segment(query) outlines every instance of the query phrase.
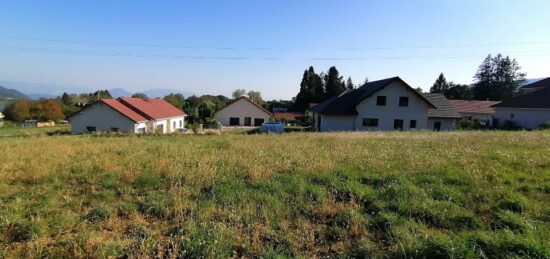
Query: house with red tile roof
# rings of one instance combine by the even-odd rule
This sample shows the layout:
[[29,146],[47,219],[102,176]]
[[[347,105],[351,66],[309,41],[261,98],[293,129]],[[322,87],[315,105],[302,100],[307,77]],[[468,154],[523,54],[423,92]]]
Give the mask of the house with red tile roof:
[[495,109],[491,106],[501,102],[496,101],[488,101],[466,100],[448,100],[451,104],[460,115],[463,121],[475,121],[479,122],[483,126],[491,126],[495,113]]
[[71,123],[71,130],[73,134],[92,132],[114,132],[137,133],[159,133],[163,134],[181,131],[185,128],[185,117],[187,116],[184,112],[162,99],[151,99],[129,98],[124,97],[116,99],[103,99],[88,106],[68,118]]

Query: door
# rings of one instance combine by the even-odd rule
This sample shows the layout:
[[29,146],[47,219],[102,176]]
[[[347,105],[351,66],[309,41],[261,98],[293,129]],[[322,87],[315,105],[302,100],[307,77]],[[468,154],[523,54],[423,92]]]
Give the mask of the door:
[[244,126],[251,126],[251,117],[245,117],[244,120]]
[[397,120],[394,120],[394,129],[397,130],[401,130],[399,131],[403,130],[403,120],[399,119],[395,119]]
[[435,121],[434,124],[434,131],[440,131],[441,129],[441,122],[439,121]]
[[321,116],[319,115],[316,116],[317,120],[317,131],[319,131],[320,133],[321,129]]
[[158,125],[157,125],[156,129],[156,133],[164,133],[164,125],[162,124]]
[[264,119],[260,118],[255,118],[254,121],[254,126],[260,126],[264,123]]

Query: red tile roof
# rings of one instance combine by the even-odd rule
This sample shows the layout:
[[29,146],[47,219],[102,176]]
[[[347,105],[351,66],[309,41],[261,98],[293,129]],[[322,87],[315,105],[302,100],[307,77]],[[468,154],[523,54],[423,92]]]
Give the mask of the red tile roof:
[[152,99],[130,98],[122,97],[117,99],[120,103],[130,108],[136,112],[149,119],[153,119],[154,120],[167,118],[180,116],[184,116],[187,114],[180,110],[166,101],[162,99]]
[[466,113],[489,114],[494,114],[495,112],[494,108],[490,107],[493,105],[500,103],[501,102],[493,101],[486,101],[466,100],[449,100],[449,101],[459,113]]
[[101,102],[105,104],[121,114],[131,120],[135,122],[138,122],[147,121],[147,118],[144,117],[138,113],[121,103],[117,100],[113,99],[102,99]]
[[277,119],[292,119],[294,120],[298,118],[303,118],[304,116],[304,115],[300,113],[286,112],[274,112],[273,115],[274,118]]

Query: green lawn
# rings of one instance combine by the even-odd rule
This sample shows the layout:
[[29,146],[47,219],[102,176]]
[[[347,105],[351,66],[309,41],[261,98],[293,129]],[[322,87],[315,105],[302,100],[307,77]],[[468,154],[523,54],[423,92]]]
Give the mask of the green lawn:
[[59,125],[61,126],[47,127],[40,128],[34,127],[24,127],[8,128],[0,128],[0,137],[13,136],[22,136],[35,135],[39,135],[58,134],[56,133],[65,134],[70,131],[70,125]]
[[468,258],[550,258],[550,131],[519,132],[417,132],[323,133],[190,135],[172,136],[69,136],[18,138],[12,137],[0,138],[0,258],[37,257],[69,258],[78,257],[175,257],[198,258],[256,257],[275,258],[291,257]]

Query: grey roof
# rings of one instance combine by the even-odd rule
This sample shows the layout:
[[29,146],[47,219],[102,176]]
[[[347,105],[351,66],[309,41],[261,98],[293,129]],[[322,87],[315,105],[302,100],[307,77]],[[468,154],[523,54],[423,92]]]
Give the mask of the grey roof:
[[544,88],[522,95],[520,95],[511,99],[492,106],[493,107],[520,108],[529,108],[546,109],[550,109],[550,87],[544,87]]
[[521,89],[535,88],[539,88],[550,87],[550,77],[546,78],[528,80],[521,85],[520,88]]
[[325,101],[311,108],[310,111],[314,113],[326,115],[346,115],[350,116],[357,115],[356,105],[373,94],[381,90],[392,82],[397,81],[401,82],[413,92],[418,95],[422,99],[431,106],[436,107],[423,96],[398,77],[393,77],[391,78],[370,82],[369,82],[356,89],[348,90],[337,96],[332,97]]
[[454,107],[449,101],[443,94],[435,93],[424,93],[422,95],[438,108],[434,109],[428,109],[428,117],[441,118],[461,118],[461,116]]

